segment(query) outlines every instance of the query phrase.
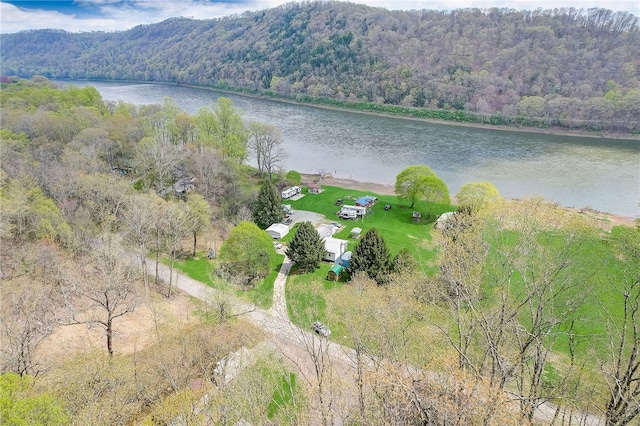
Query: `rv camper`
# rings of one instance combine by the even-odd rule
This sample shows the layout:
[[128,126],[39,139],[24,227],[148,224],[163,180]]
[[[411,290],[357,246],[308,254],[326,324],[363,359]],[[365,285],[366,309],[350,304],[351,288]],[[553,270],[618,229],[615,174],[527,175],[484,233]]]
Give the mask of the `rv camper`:
[[297,195],[301,193],[301,188],[298,186],[294,186],[289,188],[284,189],[281,193],[281,198],[284,199],[288,199]]
[[348,205],[343,205],[340,211],[339,215],[344,218],[348,218],[342,216],[349,216],[349,218],[362,217],[367,214],[367,207]]

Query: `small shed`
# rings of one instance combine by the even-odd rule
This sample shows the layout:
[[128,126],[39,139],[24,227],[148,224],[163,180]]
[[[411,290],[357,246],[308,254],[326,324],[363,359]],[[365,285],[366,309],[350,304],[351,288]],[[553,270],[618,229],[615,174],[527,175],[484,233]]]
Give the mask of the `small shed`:
[[338,264],[336,264],[329,270],[327,275],[327,279],[333,281],[338,281],[341,277],[344,271],[344,267]]
[[362,229],[358,227],[354,227],[351,231],[351,238],[357,239],[360,238],[362,231]]
[[277,224],[273,224],[266,229],[266,231],[272,238],[277,239],[281,239],[288,234],[290,228],[286,225],[281,223],[275,223]]
[[320,194],[322,191],[322,189],[320,185],[314,183],[310,183],[306,186],[308,186],[308,193],[311,194]]

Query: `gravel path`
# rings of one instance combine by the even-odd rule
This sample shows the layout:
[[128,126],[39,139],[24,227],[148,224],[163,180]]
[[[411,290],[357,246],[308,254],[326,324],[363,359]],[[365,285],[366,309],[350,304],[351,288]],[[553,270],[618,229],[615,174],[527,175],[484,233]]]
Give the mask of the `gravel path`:
[[[244,317],[268,333],[269,346],[275,347],[286,360],[304,376],[309,383],[313,383],[316,379],[315,375],[319,352],[325,354],[324,361],[328,361],[333,371],[346,385],[355,383],[356,373],[355,354],[354,350],[318,336],[293,324],[288,317],[285,290],[287,276],[294,263],[286,256],[274,284],[273,304],[268,310],[260,309],[253,305],[233,299],[206,285],[174,270],[172,280],[176,288],[199,300],[208,301],[223,297],[228,299],[232,307],[232,314]],[[345,387],[339,401],[341,414],[345,415],[356,409],[357,397],[349,392]],[[541,422],[549,422],[553,417],[555,406],[546,402],[535,411],[535,420]],[[577,424],[592,426],[600,425],[602,420],[599,416],[575,413],[571,420]],[[170,271],[168,266],[159,263],[158,270],[161,280],[169,283]],[[153,275],[156,269],[155,261],[147,259],[149,271]],[[335,425],[341,425],[339,413],[331,422]]]
[[[192,279],[174,270],[172,278],[175,288],[199,300],[208,301],[224,298],[230,303],[232,315],[241,316],[267,332],[268,344],[259,346],[259,348],[272,347],[310,384],[312,389],[317,385],[317,366],[319,362],[325,365],[324,374],[334,374],[347,384],[355,382],[356,366],[354,362],[355,355],[352,349],[319,337],[314,333],[294,325],[288,318],[285,293],[285,285],[287,276],[294,263],[286,257],[274,283],[274,302],[268,310],[258,308],[254,305],[242,302],[223,294],[201,282]],[[337,425],[343,424],[340,418],[346,418],[348,413],[353,412],[357,398],[348,391],[346,386],[333,396],[332,410],[338,412],[330,424]],[[170,271],[168,266],[159,263],[158,268],[159,278],[169,283]],[[151,259],[147,259],[150,275],[155,274],[156,263]],[[319,411],[315,411],[314,419],[321,419]],[[316,410],[320,410],[316,396]],[[326,404],[327,395],[324,398]]]
[[285,288],[287,277],[294,262],[292,261],[285,255],[283,263],[274,283],[273,304],[267,312],[272,316],[276,316],[284,321],[290,322],[288,316],[286,300]]

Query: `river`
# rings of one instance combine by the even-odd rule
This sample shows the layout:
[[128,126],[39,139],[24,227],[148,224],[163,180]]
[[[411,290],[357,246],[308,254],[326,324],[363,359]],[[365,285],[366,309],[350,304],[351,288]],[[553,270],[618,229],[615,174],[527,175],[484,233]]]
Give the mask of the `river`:
[[120,100],[135,104],[162,104],[164,97],[170,97],[187,113],[194,114],[203,106],[211,106],[221,95],[230,98],[245,120],[269,123],[281,131],[287,157],[283,164],[284,169],[308,173],[328,172],[337,177],[392,185],[398,173],[409,165],[426,164],[446,182],[453,196],[465,182],[491,181],[505,198],[520,198],[538,195],[568,207],[586,207],[632,217],[640,217],[640,140],[618,140],[474,128],[326,109],[174,85],[109,82],[65,81],[79,87],[94,85],[105,100]]

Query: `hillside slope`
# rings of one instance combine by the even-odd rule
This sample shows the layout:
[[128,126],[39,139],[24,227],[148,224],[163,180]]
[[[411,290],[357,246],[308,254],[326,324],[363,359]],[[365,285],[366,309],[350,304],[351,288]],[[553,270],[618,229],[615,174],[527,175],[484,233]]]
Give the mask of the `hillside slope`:
[[157,24],[140,26],[124,32],[71,34],[63,31],[43,30],[3,35],[1,48],[2,74],[26,77],[39,74],[54,78],[133,80],[179,83],[239,89],[301,99],[308,97],[462,111],[481,121],[543,126],[553,125],[623,131],[640,131],[640,23],[633,14],[599,9],[580,10],[568,9],[517,11],[508,9],[436,11],[393,11],[340,2],[314,2],[291,5],[206,22],[177,17]]

